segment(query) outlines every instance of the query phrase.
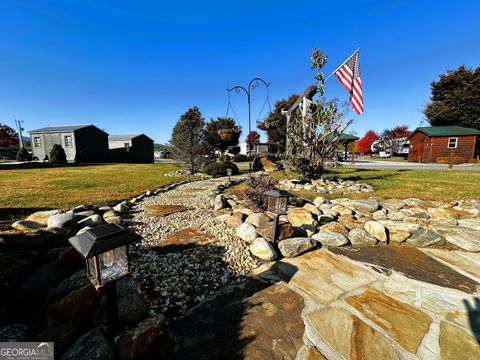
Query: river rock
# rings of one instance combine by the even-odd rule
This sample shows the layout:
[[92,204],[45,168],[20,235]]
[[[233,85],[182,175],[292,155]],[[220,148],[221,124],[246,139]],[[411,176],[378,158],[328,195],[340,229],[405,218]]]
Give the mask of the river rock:
[[257,233],[255,227],[252,225],[247,223],[243,223],[238,227],[236,229],[236,235],[243,240],[249,243],[252,243],[257,237]]
[[128,330],[119,336],[116,344],[117,346],[117,354],[119,359],[132,359],[137,357],[146,352],[148,348],[153,342],[161,331],[165,323],[165,319],[163,315],[152,315],[140,323],[134,328]]
[[308,210],[304,208],[293,208],[288,211],[287,214],[288,221],[293,225],[291,226],[301,226],[307,224],[316,226],[317,224],[316,220],[313,218],[312,213]]
[[371,235],[383,242],[387,242],[387,237],[386,228],[380,223],[376,221],[367,221],[364,226],[364,229]]
[[52,215],[48,218],[48,228],[55,228],[59,229],[63,231],[68,235],[70,235],[74,233],[77,223],[81,218],[81,217],[71,213],[62,213],[58,214]]
[[214,201],[213,207],[215,212],[216,211],[219,210],[225,207],[226,204],[226,200],[224,195],[223,194],[219,194],[215,196]]
[[[278,226],[277,235],[278,238],[275,240],[281,240],[286,239],[292,237],[294,233],[294,229],[291,225],[290,223],[285,223]],[[270,222],[269,226],[258,228],[256,230],[259,235],[268,240],[271,240],[273,235],[273,227],[271,223]]]
[[263,238],[256,238],[252,243],[249,248],[251,253],[255,256],[263,260],[270,261],[272,261],[276,259],[277,255],[273,247],[270,242],[269,242]]
[[109,343],[99,328],[96,328],[82,335],[61,358],[61,360],[75,360],[79,359],[100,360],[114,360],[114,352]]
[[113,210],[119,213],[123,213],[128,211],[129,209],[128,204],[127,206],[126,202],[121,202],[113,207]]
[[359,228],[353,228],[348,234],[348,238],[350,241],[352,245],[375,245],[378,241],[379,240],[369,234],[363,229]]
[[414,223],[404,222],[400,221],[384,220],[379,220],[378,222],[385,226],[388,229],[390,241],[397,243],[401,243],[410,237],[413,232],[419,229],[419,225]]
[[103,224],[103,221],[102,216],[98,215],[97,213],[79,221],[77,225],[80,229],[81,228],[86,226],[93,227]]
[[321,243],[322,245],[327,246],[334,246],[334,247],[347,245],[349,242],[348,238],[344,235],[343,234],[331,231],[322,231],[312,236],[312,240],[313,239]]
[[321,226],[319,229],[320,232],[326,231],[335,232],[345,235],[347,235],[349,231],[348,230],[346,227],[338,222],[334,221],[333,221]]
[[43,225],[37,222],[29,220],[20,220],[18,221],[17,221],[12,224],[12,228],[19,230],[26,231],[30,231],[45,227]]
[[386,213],[382,210],[378,210],[372,214],[374,220],[378,221],[381,220],[386,220],[388,218]]
[[444,245],[446,242],[445,238],[437,233],[431,230],[425,229],[418,229],[412,233],[412,236],[406,240],[406,243],[418,247],[427,247],[435,245],[440,246]]
[[283,256],[288,258],[297,256],[311,249],[315,248],[315,242],[310,239],[311,238],[305,237],[297,237],[295,238],[291,238],[283,240],[278,243],[278,248],[280,252]]
[[451,215],[447,210],[439,208],[428,208],[427,210],[430,217],[431,222],[434,223],[449,225],[455,225],[458,223],[457,222],[456,218]]
[[335,216],[329,213],[325,213],[320,215],[319,215],[317,219],[319,224],[322,225],[326,224],[335,220]]
[[318,216],[322,214],[322,211],[319,209],[314,205],[310,203],[306,203],[303,207],[309,211],[313,214],[317,215]]
[[470,228],[458,226],[445,225],[443,226],[438,225],[436,226],[432,226],[431,229],[444,237],[448,242],[461,248],[468,251],[476,252],[480,251],[480,230],[477,230]]
[[32,214],[27,217],[26,220],[33,221],[37,223],[39,223],[45,226],[47,226],[48,222],[48,218],[53,215],[61,213],[61,210],[55,209],[56,210],[39,211]]
[[123,223],[123,219],[119,216],[112,216],[104,219],[106,223],[110,224],[114,224],[121,225]]
[[328,204],[329,202],[329,200],[323,197],[319,196],[313,200],[313,204],[318,208],[319,208],[324,204]]
[[251,224],[258,228],[261,227],[265,227],[270,226],[271,228],[271,220],[269,217],[262,213],[253,213],[246,218],[245,223]]
[[66,279],[61,282],[56,291],[54,298],[57,300],[62,298],[70,292],[78,289],[88,285],[90,282],[86,275],[85,268],[76,272],[72,275]]
[[366,199],[364,200],[352,200],[348,205],[358,212],[367,212],[372,213],[376,211],[380,208],[380,205],[377,200],[373,199]]
[[236,228],[242,224],[247,217],[248,216],[238,211],[234,211],[231,216],[227,219],[226,224],[227,226],[232,228]]

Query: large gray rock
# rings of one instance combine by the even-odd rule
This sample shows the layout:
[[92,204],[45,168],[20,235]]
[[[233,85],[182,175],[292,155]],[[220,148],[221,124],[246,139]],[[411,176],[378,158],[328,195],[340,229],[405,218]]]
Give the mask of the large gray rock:
[[236,235],[243,240],[249,243],[252,243],[257,237],[257,233],[255,227],[252,225],[247,223],[243,223],[238,227],[236,229]]
[[294,257],[314,248],[316,243],[307,237],[297,237],[295,238],[291,238],[283,240],[278,243],[278,247],[281,254],[285,257]]
[[318,207],[313,204],[310,203],[306,203],[303,207],[309,211],[313,214],[317,215],[318,216],[322,214],[322,212]]
[[418,247],[427,247],[435,245],[440,246],[444,245],[446,242],[445,238],[437,233],[431,230],[425,229],[419,229],[414,231],[411,237],[406,240],[406,243]]
[[27,217],[26,220],[33,221],[37,223],[39,223],[45,226],[48,224],[48,218],[53,215],[61,213],[61,210],[56,209],[56,210],[39,211],[32,214]]
[[10,287],[25,279],[34,267],[34,263],[38,256],[38,252],[32,251],[21,250],[17,251],[9,252],[0,255],[0,284],[4,287]]
[[113,207],[113,210],[119,213],[123,213],[128,211],[129,209],[128,204],[127,206],[126,202],[121,202]]
[[264,228],[262,227],[272,226],[271,223],[271,219],[266,215],[262,213],[253,213],[246,218],[245,223],[251,224],[258,228]]
[[228,227],[232,228],[236,228],[242,224],[247,216],[247,215],[244,214],[238,211],[234,211],[231,216],[227,219],[226,224]]
[[329,202],[329,200],[323,197],[319,196],[313,200],[313,204],[318,208],[321,208],[322,205],[330,203]]
[[114,360],[114,351],[100,329],[96,328],[82,335],[61,358],[61,360],[76,360],[80,359],[99,360]]
[[76,227],[77,223],[82,217],[72,213],[61,213],[59,214],[52,215],[48,218],[48,222],[47,224],[48,228],[53,228],[60,229],[68,235],[74,234]]
[[335,216],[331,215],[333,214],[326,213],[325,214],[319,215],[317,219],[319,224],[322,225],[326,224],[335,220]]
[[127,277],[125,281],[122,282],[122,287],[119,286],[118,293],[119,293],[118,306],[118,312],[120,321],[128,325],[135,325],[141,321],[146,317],[148,310],[144,298],[135,282],[131,278]]
[[380,223],[376,221],[367,221],[364,226],[364,229],[371,235],[383,242],[387,242],[387,234],[385,226]]
[[122,224],[123,221],[121,217],[119,216],[112,216],[104,219],[106,223],[111,224],[115,224],[119,225]]
[[77,226],[80,228],[82,228],[86,226],[93,227],[103,224],[103,220],[102,216],[98,215],[97,213],[79,221]]
[[344,235],[336,232],[330,231],[322,231],[312,236],[312,240],[313,239],[321,243],[322,245],[327,246],[331,246],[335,247],[342,246],[349,244],[349,242],[348,238]]
[[267,241],[263,238],[256,238],[252,243],[250,246],[250,252],[255,256],[263,260],[269,261],[273,261],[277,258],[277,254],[270,242]]
[[389,234],[389,238],[391,242],[400,243],[404,241],[410,237],[413,232],[419,229],[419,225],[414,223],[398,221],[388,220],[379,220],[378,222],[385,226],[388,230]]
[[214,202],[214,211],[220,210],[221,209],[225,207],[226,203],[225,197],[223,194],[219,194],[215,197]]
[[458,226],[445,225],[445,226],[438,225],[436,226],[432,226],[431,229],[443,236],[448,242],[461,248],[468,251],[476,252],[480,251],[480,230],[477,230],[470,228]]
[[348,234],[348,238],[350,241],[352,245],[373,245],[377,243],[378,241],[379,240],[369,234],[363,229],[357,228],[353,228]]
[[66,295],[72,291],[76,290],[85,286],[91,283],[87,277],[85,269],[83,269],[76,272],[72,275],[61,282],[56,291],[54,298],[57,300],[62,298]]
[[367,212],[372,213],[376,211],[380,208],[380,205],[377,200],[373,199],[367,199],[363,200],[352,200],[348,205],[354,209],[359,212]]

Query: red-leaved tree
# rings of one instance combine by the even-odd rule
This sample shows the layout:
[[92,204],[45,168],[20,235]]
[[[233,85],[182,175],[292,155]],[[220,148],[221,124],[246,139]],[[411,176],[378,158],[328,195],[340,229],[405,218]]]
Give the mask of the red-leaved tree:
[[390,129],[385,129],[382,134],[383,139],[393,139],[407,137],[412,133],[408,128],[408,125],[404,124],[406,125],[398,125]]
[[246,139],[247,144],[256,145],[254,144],[259,144],[260,140],[260,135],[255,131],[250,131],[250,132],[246,138]]
[[0,147],[18,146],[19,142],[19,137],[17,131],[16,131],[8,125],[0,123]]
[[358,149],[362,154],[371,153],[371,147],[373,142],[380,139],[380,137],[375,131],[371,130],[370,130],[365,133],[365,135],[359,140],[358,145]]

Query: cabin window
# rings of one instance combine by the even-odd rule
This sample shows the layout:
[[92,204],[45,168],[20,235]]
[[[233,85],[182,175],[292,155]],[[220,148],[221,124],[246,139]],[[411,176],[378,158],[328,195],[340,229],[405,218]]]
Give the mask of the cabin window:
[[66,136],[64,137],[65,141],[65,147],[72,147],[73,145],[72,136]]
[[34,137],[33,139],[33,143],[35,148],[40,148],[41,146],[41,141],[40,137]]
[[126,152],[130,152],[130,143],[126,142],[128,143],[124,143],[125,151]]
[[458,138],[449,138],[448,141],[448,148],[451,149],[457,148],[457,142]]

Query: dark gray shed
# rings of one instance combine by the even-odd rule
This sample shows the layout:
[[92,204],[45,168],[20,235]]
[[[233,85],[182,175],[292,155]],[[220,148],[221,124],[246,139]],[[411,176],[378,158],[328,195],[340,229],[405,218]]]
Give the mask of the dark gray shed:
[[54,144],[58,144],[62,146],[65,151],[67,157],[67,161],[73,162],[78,153],[83,162],[96,163],[109,161],[108,140],[108,134],[102,130],[93,125],[67,125],[65,126],[51,126],[29,131],[31,139],[31,144],[33,156],[41,160],[48,156]]
[[125,163],[154,163],[154,140],[143,134],[125,134],[123,135],[109,135],[108,139],[108,143],[110,151],[110,158],[112,162]]

